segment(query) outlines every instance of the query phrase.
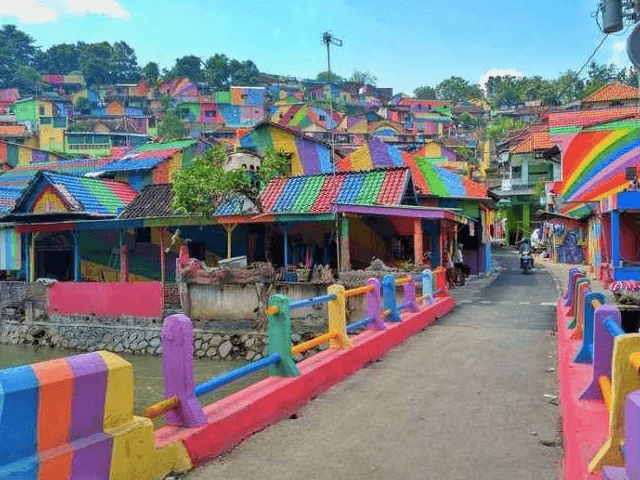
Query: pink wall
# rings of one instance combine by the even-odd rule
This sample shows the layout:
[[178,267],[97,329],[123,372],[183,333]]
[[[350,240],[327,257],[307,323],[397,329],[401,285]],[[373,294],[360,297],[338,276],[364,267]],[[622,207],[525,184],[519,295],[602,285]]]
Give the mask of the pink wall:
[[162,305],[163,295],[161,282],[127,283],[85,283],[59,282],[50,286],[48,290],[48,309],[49,313],[74,315],[72,314],[104,316],[119,316],[123,315],[147,317],[159,317],[162,313]]

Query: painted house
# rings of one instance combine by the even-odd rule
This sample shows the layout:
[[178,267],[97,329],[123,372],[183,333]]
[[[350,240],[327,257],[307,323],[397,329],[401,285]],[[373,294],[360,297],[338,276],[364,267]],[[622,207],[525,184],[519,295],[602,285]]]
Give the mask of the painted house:
[[[97,238],[90,235],[82,236],[76,231],[75,222],[84,219],[100,219],[113,218],[137,196],[136,192],[124,183],[48,172],[38,172],[22,192],[11,211],[2,218],[4,235],[13,236],[11,245],[0,245],[0,257],[11,257],[17,262],[9,270],[17,270],[18,265],[23,278],[33,282],[38,277],[55,278],[59,280],[74,280],[79,281],[82,277],[83,265],[83,256],[93,248]],[[20,249],[19,266],[14,249]]]
[[605,85],[588,96],[581,101],[581,110],[599,109],[629,106],[637,106],[638,102],[638,89],[629,85],[615,81]]
[[64,151],[64,134],[68,124],[69,118],[73,116],[73,105],[67,100],[61,97],[56,96],[52,97],[42,97],[21,99],[13,103],[10,108],[15,115],[17,120],[28,125],[29,129],[34,132],[37,132],[39,140],[39,147],[48,150]]
[[129,149],[136,148],[145,144],[150,141],[151,137],[146,134],[140,134],[127,132],[111,131],[93,131],[89,132],[77,131],[65,131],[63,151],[69,154],[76,154],[92,156],[109,156],[113,148],[125,147]]
[[9,113],[9,109],[10,105],[14,103],[20,99],[20,95],[17,88],[6,88],[4,89],[0,89],[0,114],[4,114]]
[[197,85],[189,80],[187,77],[176,77],[161,83],[158,87],[158,91],[162,94],[167,95],[173,99],[179,101],[188,98],[197,98],[200,92]]
[[297,131],[279,124],[264,121],[259,123],[249,132],[240,138],[239,144],[240,148],[252,151],[262,156],[267,149],[271,148],[288,155],[291,160],[291,175],[326,173],[333,171],[332,152],[329,144],[302,134]]
[[48,151],[19,144],[4,141],[0,141],[0,165],[2,170],[8,170],[19,166],[38,165],[62,161],[66,159],[63,155]]

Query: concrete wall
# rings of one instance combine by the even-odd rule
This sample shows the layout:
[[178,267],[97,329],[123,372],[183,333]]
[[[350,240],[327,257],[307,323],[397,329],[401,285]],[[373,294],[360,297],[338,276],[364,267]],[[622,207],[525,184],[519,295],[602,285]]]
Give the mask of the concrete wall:
[[157,282],[131,283],[73,283],[59,282],[50,286],[48,293],[48,309],[49,313],[68,314],[89,314],[107,316],[116,316],[127,315],[147,317],[153,317],[162,315],[162,284]]

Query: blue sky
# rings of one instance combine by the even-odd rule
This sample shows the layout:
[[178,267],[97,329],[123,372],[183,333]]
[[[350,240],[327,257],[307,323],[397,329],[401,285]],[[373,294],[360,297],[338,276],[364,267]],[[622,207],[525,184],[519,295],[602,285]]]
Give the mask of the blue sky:
[[[192,54],[206,58],[216,53],[224,53],[233,58],[253,60],[262,71],[309,78],[326,69],[326,52],[320,40],[322,32],[327,29],[344,41],[344,46],[332,51],[332,70],[347,77],[356,68],[369,71],[378,78],[378,85],[409,93],[419,85],[433,85],[454,74],[476,83],[491,69],[508,69],[527,75],[557,76],[562,70],[579,68],[602,36],[591,16],[599,0],[492,0],[488,1],[414,0],[395,1],[357,0],[292,1],[198,0],[166,1],[162,0],[0,0],[0,23],[13,23],[34,37],[44,49],[56,43],[124,40],[135,49],[141,66],[152,60],[169,69],[177,57]],[[600,62],[627,65],[624,35],[609,37],[596,58]]]

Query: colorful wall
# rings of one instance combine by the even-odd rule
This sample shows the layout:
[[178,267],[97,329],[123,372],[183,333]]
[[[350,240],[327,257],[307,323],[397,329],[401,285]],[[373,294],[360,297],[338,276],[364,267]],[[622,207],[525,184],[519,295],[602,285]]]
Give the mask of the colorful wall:
[[270,148],[291,155],[291,175],[305,175],[332,172],[331,151],[328,145],[307,138],[269,124],[262,124],[244,136],[240,140],[240,148],[255,149],[259,154],[263,154],[266,149]]
[[369,170],[373,168],[394,167],[401,167],[406,166],[405,157],[409,156],[409,154],[383,142],[376,138],[372,138],[348,156],[341,160],[338,165],[339,171],[348,171]]

